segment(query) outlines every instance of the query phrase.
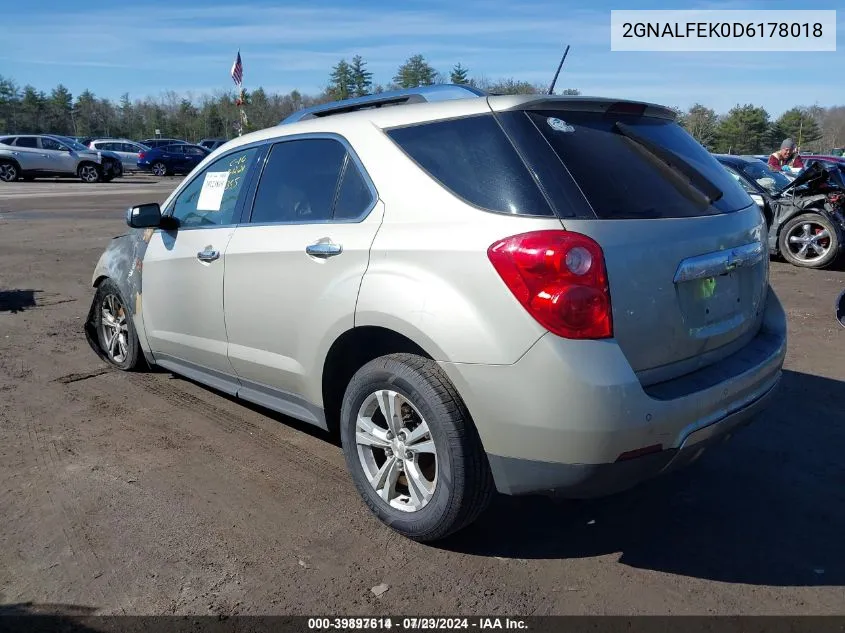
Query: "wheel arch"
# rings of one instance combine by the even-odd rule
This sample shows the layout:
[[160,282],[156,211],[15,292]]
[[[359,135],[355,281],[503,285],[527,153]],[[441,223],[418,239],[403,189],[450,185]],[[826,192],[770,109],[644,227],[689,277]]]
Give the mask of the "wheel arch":
[[395,353],[412,353],[435,361],[435,355],[407,335],[385,327],[367,325],[355,327],[344,332],[336,338],[330,347],[324,360],[321,375],[323,407],[327,424],[330,432],[336,433],[339,427],[340,411],[347,385],[356,371],[375,358]]

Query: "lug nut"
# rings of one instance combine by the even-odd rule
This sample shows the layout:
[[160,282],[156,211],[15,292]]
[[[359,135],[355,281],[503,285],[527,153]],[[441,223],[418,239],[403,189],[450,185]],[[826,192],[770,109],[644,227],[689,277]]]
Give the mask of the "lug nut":
[[391,440],[395,437],[394,436],[392,432],[388,430],[386,433],[386,439]]
[[413,453],[411,450],[407,450],[405,453],[405,458],[411,460],[409,459],[413,459]]

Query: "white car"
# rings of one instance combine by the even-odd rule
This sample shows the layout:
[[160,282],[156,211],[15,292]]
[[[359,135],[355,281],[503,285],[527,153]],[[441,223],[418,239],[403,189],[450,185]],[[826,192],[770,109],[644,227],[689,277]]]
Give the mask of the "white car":
[[93,150],[106,151],[110,151],[116,153],[120,158],[124,171],[139,171],[137,163],[141,152],[149,151],[149,147],[134,141],[126,139],[94,139],[89,144],[89,148]]

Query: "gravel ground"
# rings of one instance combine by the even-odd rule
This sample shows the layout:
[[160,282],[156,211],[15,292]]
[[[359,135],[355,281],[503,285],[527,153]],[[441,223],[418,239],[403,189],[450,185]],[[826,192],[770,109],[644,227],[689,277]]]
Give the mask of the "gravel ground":
[[[688,469],[613,498],[588,502],[499,498],[474,526],[435,547],[412,543],[383,528],[365,509],[345,472],[341,451],[333,439],[290,419],[233,400],[168,373],[125,374],[109,370],[87,347],[81,328],[93,292],[89,286],[93,266],[109,239],[125,230],[121,210],[132,203],[162,200],[178,181],[132,176],[104,185],[46,181],[0,186],[0,519],[0,610],[40,609],[108,614],[536,614],[844,614],[845,610],[845,331],[833,319],[833,300],[845,285],[844,270],[804,271],[774,261],[771,279],[789,314],[791,340],[786,372],[777,401],[762,419]],[[388,590],[377,597],[371,589],[383,583]]]

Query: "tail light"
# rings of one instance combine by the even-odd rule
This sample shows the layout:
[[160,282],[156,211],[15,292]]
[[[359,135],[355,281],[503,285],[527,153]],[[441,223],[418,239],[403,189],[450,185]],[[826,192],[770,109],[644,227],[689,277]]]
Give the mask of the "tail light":
[[552,333],[569,339],[599,339],[612,337],[611,302],[603,253],[600,246],[592,239],[581,234],[560,230],[547,230],[516,235],[497,242],[488,249],[488,257],[506,285],[531,316]]
[[139,152],[138,156],[138,160],[143,160],[145,157],[145,153],[143,152]]

